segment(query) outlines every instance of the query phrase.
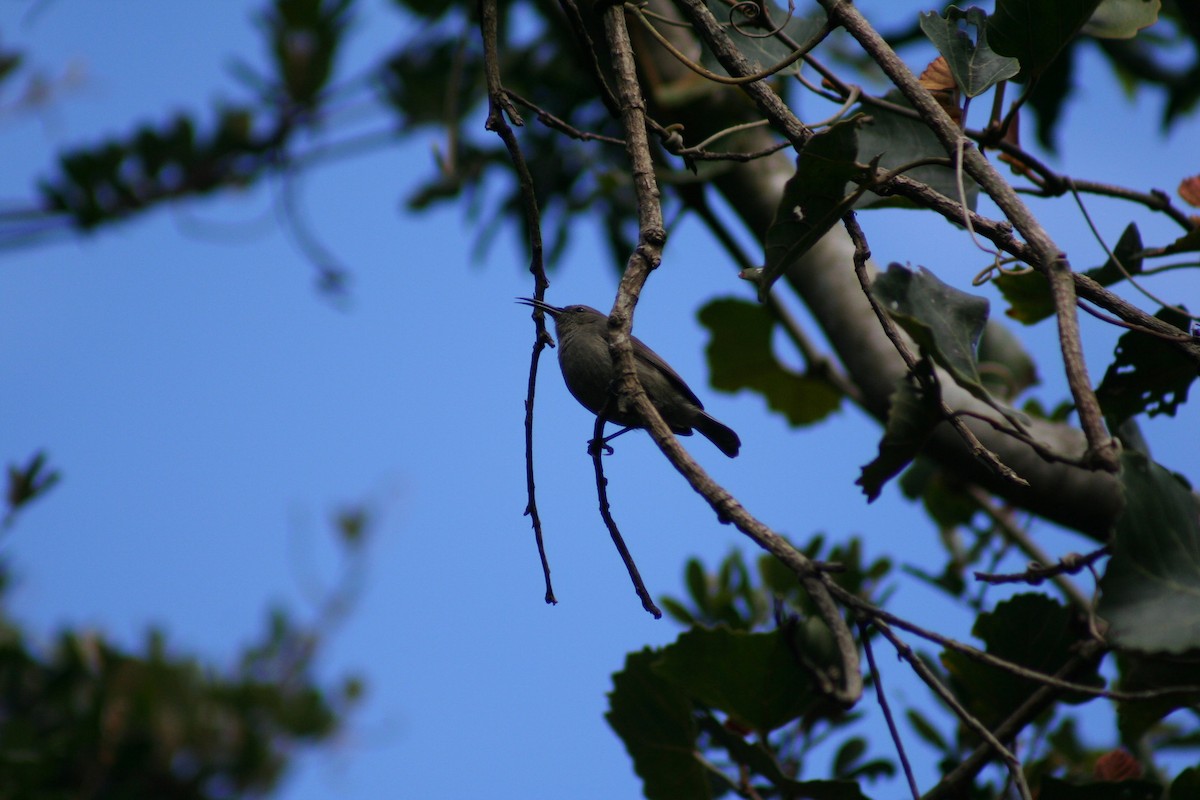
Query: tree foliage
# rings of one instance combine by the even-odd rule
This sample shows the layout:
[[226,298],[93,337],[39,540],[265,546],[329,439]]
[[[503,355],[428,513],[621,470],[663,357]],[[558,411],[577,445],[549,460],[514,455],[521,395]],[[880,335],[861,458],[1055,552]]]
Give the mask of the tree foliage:
[[[1075,99],[1074,63],[1084,47],[1100,52],[1110,73],[1088,77],[1162,95],[1164,127],[1193,113],[1200,94],[1200,14],[1192,4],[1137,0],[999,0],[990,7],[913,12],[907,28],[880,31],[857,6],[837,0],[788,5],[691,0],[636,3],[398,1],[421,32],[385,55],[367,80],[338,83],[335,59],[355,5],[349,0],[275,0],[261,18],[275,72],[246,77],[247,100],[204,119],[177,117],[62,154],[25,212],[5,219],[0,242],[22,246],[65,231],[93,234],[159,205],[300,170],[336,139],[325,110],[354,93],[370,92],[390,121],[378,144],[433,126],[453,131],[433,173],[408,200],[413,211],[494,192],[482,236],[510,223],[526,234],[535,277],[568,246],[570,232],[583,218],[600,222],[623,276],[612,319],[627,334],[637,295],[662,256],[664,208],[701,219],[756,291],[758,305],[723,297],[702,308],[713,386],[758,393],[793,426],[815,424],[842,403],[855,403],[881,424],[879,453],[858,479],[870,499],[895,477],[943,532],[946,560],[911,572],[975,615],[975,646],[941,635],[936,620],[903,620],[886,611],[890,562],[866,559],[858,542],[790,544],[715,484],[659,425],[648,426],[666,456],[715,510],[767,552],[751,564],[737,552],[717,566],[686,565],[688,597],[662,601],[685,631],[668,647],[632,653],[615,678],[607,721],[625,743],[648,797],[868,797],[874,781],[904,771],[904,734],[893,728],[894,753],[863,737],[859,724],[862,687],[887,700],[874,652],[896,653],[942,705],[894,707],[888,712],[939,754],[942,776],[925,797],[1193,797],[1200,767],[1165,772],[1159,756],[1170,748],[1200,758],[1195,657],[1200,649],[1200,531],[1197,499],[1186,479],[1145,454],[1135,425],[1141,415],[1176,414],[1200,369],[1195,320],[1174,297],[1133,304],[1110,287],[1145,283],[1171,258],[1200,252],[1194,191],[1181,174],[1180,201],[1161,191],[1091,182],[1057,172],[1017,136],[1021,116],[1032,114],[1042,152],[1055,148],[1063,112]],[[270,743],[278,738],[328,735],[337,717],[317,688],[205,677],[187,663],[166,663],[161,644],[134,655],[67,635],[51,654],[31,654],[16,635],[9,670],[31,676],[4,711],[24,719],[5,736],[38,736],[35,707],[59,673],[104,692],[108,675],[133,673],[219,707],[234,726],[267,707],[269,724],[252,755],[203,749],[214,731],[197,723],[195,767],[161,769],[171,780],[230,781],[241,790],[268,785],[280,766]],[[995,281],[1014,321],[1059,329],[1061,357],[1037,366],[983,298],[920,265],[876,271],[870,260],[871,209],[896,206],[939,216],[978,239],[986,253],[976,282]],[[1109,257],[1102,265],[1074,264],[1023,201],[1022,194],[1068,202],[1095,195],[1127,200],[1130,220],[1124,231],[1098,231]],[[1080,306],[1126,328],[1098,388],[1088,382],[1077,319]],[[1084,555],[1049,556],[1030,538],[1024,513],[1076,530],[1093,549]],[[1061,370],[1072,395],[1064,410],[1048,412],[1022,396],[1040,370]],[[1116,719],[1119,741],[1085,746],[1073,708],[1107,703]],[[37,461],[9,473],[14,509],[54,483]],[[805,304],[833,352],[822,355],[777,299],[782,292]],[[1026,591],[986,605],[974,590],[981,582],[1029,584]],[[178,698],[150,693],[135,703],[151,728]],[[814,775],[805,755],[830,739],[838,744],[831,772]],[[1147,242],[1136,223],[1154,213],[1174,222],[1175,235]],[[1019,574],[990,575],[987,565],[1014,550],[1033,563]],[[799,372],[774,353],[774,330],[785,330],[805,364]],[[941,56],[912,72],[901,58],[929,42]],[[1075,579],[1091,569],[1103,573],[1096,603]],[[322,285],[336,288],[340,270],[320,260]],[[0,77],[17,80],[20,59],[10,53]],[[798,112],[815,101],[831,112],[821,120]],[[627,354],[628,340],[614,336],[614,358]],[[646,403],[629,381],[614,389]],[[748,254],[737,242],[753,236],[760,252]]]

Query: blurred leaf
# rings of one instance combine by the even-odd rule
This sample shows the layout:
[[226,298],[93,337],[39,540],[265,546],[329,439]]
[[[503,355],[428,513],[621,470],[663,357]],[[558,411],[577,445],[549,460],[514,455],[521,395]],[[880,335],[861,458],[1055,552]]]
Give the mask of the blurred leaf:
[[1040,75],[1092,15],[1101,0],[997,0],[995,9],[988,21],[988,38],[997,53],[1017,58],[1021,66],[1020,79],[1025,80]]
[[796,373],[780,363],[773,352],[772,339],[775,322],[769,311],[761,305],[732,299],[718,299],[710,302],[699,311],[699,320],[712,334],[706,351],[709,364],[711,385],[722,391],[734,392],[745,388],[758,393],[766,399],[770,410],[783,414],[791,426],[808,425],[820,420],[840,407],[841,393],[823,378]]
[[990,399],[977,369],[976,352],[978,343],[987,319],[989,305],[987,299],[960,291],[944,283],[924,267],[915,272],[894,263],[872,283],[871,292],[889,314],[937,364],[945,368],[959,385],[984,400]]
[[943,753],[948,753],[950,749],[944,737],[939,733],[934,725],[926,716],[916,709],[909,708],[906,712],[906,717],[917,736],[935,749]]
[[733,719],[756,731],[769,732],[801,716],[814,701],[814,691],[809,677],[797,662],[795,655],[781,632],[751,633],[719,627],[714,629],[696,628],[682,633],[675,643],[661,650],[661,659],[653,665],[652,671],[704,705],[724,711]]
[[1103,0],[1083,27],[1083,33],[1097,38],[1116,39],[1127,39],[1136,36],[1139,31],[1156,23],[1161,7],[1161,0]]
[[1200,796],[1200,767],[1191,767],[1182,771],[1171,784],[1169,795],[1169,800],[1190,800]]
[[[1129,331],[1118,339],[1113,360],[1096,392],[1110,427],[1115,428],[1137,414],[1146,413],[1152,417],[1163,413],[1173,417],[1178,407],[1186,401],[1191,384],[1197,377],[1197,369],[1187,356],[1170,343],[1136,331]],[[1176,310],[1164,307],[1155,316],[1187,333],[1190,320]]]
[[692,715],[693,703],[684,691],[651,668],[661,655],[647,648],[628,655],[623,669],[613,675],[613,690],[609,694],[609,710],[604,717],[623,742],[633,761],[635,771],[642,780],[644,795],[651,800],[683,800],[713,797],[705,770],[696,755],[698,729]]
[[300,107],[311,108],[318,105],[322,90],[331,76],[335,59],[351,21],[352,0],[274,0],[270,9],[263,16],[263,24],[267,30],[280,84],[290,99]]
[[1153,652],[1179,653],[1200,648],[1200,528],[1193,494],[1181,479],[1141,455],[1127,451],[1121,455],[1121,476],[1126,504],[1117,522],[1111,545],[1113,553],[1100,584],[1101,596],[1098,613],[1109,622],[1108,639],[1116,647]]
[[[973,634],[983,641],[989,654],[1045,674],[1054,674],[1073,657],[1079,637],[1072,634],[1074,612],[1046,596],[1039,594],[1021,594],[997,604],[993,611],[981,614],[972,629]],[[941,658],[960,701],[982,722],[989,727],[995,726],[1026,700],[1040,685],[1001,669],[978,662],[961,653],[947,649],[942,652]],[[1098,687],[1104,683],[1094,667],[1085,673],[1072,675],[1069,679],[1075,682]],[[1062,700],[1068,704],[1089,701],[1092,696],[1067,693]]]
[[1007,325],[996,323],[985,326],[978,348],[978,359],[982,382],[991,394],[1006,401],[1013,400],[1026,389],[1040,383],[1036,364],[1019,339]]
[[[987,44],[987,14],[982,8],[972,7],[964,11],[952,5],[946,9],[944,18],[933,11],[920,14],[920,27],[945,59],[959,88],[967,97],[972,98],[986,91],[998,82],[1014,77],[1021,70],[1017,59],[998,55]],[[976,41],[959,26],[962,22],[978,31]]]
[[1163,787],[1146,780],[1132,780],[1116,782],[1093,782],[1075,785],[1054,777],[1045,777],[1042,782],[1038,796],[1039,800],[1156,800],[1161,796]]
[[896,391],[892,395],[885,429],[878,448],[878,456],[862,468],[860,476],[854,483],[861,486],[870,503],[878,498],[884,484],[908,465],[916,455],[934,428],[942,419],[942,412],[935,398],[927,397],[922,389],[912,380],[905,378],[898,383]]
[[773,221],[766,234],[766,265],[757,285],[760,298],[768,292],[775,281],[782,275],[829,231],[853,205],[864,190],[852,182],[863,173],[855,159],[859,151],[858,131],[865,121],[863,116],[857,115],[833,125],[827,130],[814,136],[799,154],[795,175],[787,181]]
[[47,456],[44,451],[37,451],[23,468],[10,464],[7,469],[7,483],[5,497],[7,507],[1,524],[6,525],[10,524],[16,513],[26,505],[43,495],[60,482],[61,476],[58,470],[46,469]]
[[[843,780],[796,780],[784,772],[772,753],[747,741],[739,735],[717,721],[710,715],[705,715],[700,722],[701,727],[716,745],[726,750],[733,762],[743,766],[766,779],[785,797],[802,798],[806,800],[868,800],[861,790],[857,781]],[[770,796],[764,791],[760,796]]]

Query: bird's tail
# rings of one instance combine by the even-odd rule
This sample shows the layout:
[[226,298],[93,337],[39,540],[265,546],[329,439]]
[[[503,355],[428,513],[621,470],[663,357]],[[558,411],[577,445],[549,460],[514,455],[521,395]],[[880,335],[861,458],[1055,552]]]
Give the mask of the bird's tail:
[[692,422],[692,426],[710,441],[727,456],[732,458],[737,456],[740,448],[740,439],[734,431],[720,422],[704,411],[700,411]]

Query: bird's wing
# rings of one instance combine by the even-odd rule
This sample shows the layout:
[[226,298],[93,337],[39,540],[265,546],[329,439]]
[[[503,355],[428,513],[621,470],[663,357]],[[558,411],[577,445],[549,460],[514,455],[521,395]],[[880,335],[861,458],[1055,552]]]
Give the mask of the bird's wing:
[[679,391],[699,408],[703,409],[703,404],[681,377],[677,374],[669,364],[636,336],[631,336],[632,340],[642,346],[634,348],[635,362],[640,361],[658,370],[667,376],[671,382]]

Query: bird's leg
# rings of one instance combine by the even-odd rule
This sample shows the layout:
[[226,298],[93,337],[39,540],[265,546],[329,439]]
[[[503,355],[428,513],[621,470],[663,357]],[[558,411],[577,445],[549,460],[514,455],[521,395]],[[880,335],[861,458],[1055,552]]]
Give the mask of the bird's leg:
[[612,447],[608,445],[609,441],[633,429],[629,427],[624,427],[616,432],[599,440],[591,439],[588,443],[588,454],[594,454],[596,448],[603,447],[605,455],[610,455],[615,451]]

